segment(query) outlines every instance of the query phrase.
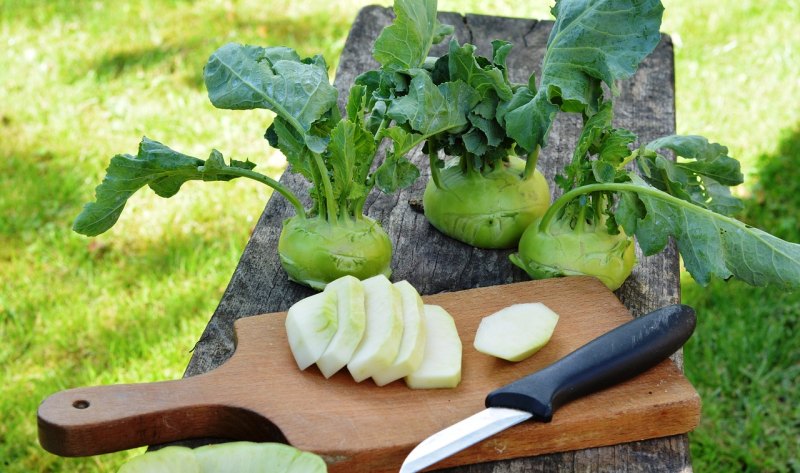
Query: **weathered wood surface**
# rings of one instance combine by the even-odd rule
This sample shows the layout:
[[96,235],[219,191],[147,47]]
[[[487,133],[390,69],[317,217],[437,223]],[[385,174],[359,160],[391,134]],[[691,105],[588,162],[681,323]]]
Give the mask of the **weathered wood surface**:
[[[427,294],[527,280],[527,275],[508,262],[509,251],[481,250],[464,245],[438,233],[410,203],[420,200],[428,174],[426,157],[416,150],[410,157],[423,171],[423,176],[410,188],[391,196],[373,192],[365,206],[365,213],[383,224],[394,245],[393,280],[406,279],[422,293]],[[185,376],[207,372],[227,360],[234,351],[233,322],[240,317],[287,310],[292,303],[311,294],[311,290],[288,281],[279,261],[276,249],[282,221],[292,215],[292,207],[276,193],[266,206],[219,305],[196,346]],[[447,470],[465,472],[604,471],[691,471],[687,436],[678,436],[536,457],[529,459],[497,462]],[[616,125],[631,129],[643,142],[675,132],[673,51],[671,40],[665,36],[655,51],[643,62],[633,79],[620,83],[621,94],[616,100]],[[492,39],[506,39],[515,45],[508,62],[512,80],[525,83],[531,72],[537,72],[553,22],[443,13],[440,20],[455,26],[458,41],[474,43],[482,55],[490,55]],[[645,258],[638,252],[640,262],[632,275],[616,294],[635,316],[668,304],[680,302],[678,253],[672,243],[663,253]],[[391,10],[381,7],[367,7],[358,13],[344,48],[335,80],[342,102],[353,79],[362,72],[377,66],[370,54],[371,46],[381,29],[392,20]],[[561,114],[552,128],[547,146],[540,155],[540,169],[550,181],[569,159],[581,127],[580,118]],[[280,181],[295,189],[305,188],[307,184],[295,174],[285,173]]]

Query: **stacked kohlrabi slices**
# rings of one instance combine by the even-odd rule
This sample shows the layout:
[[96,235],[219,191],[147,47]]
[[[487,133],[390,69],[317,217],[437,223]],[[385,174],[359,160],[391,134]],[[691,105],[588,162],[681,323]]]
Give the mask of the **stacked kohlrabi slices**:
[[299,301],[289,309],[286,320],[286,327],[289,344],[299,368],[303,371],[314,363],[327,379],[346,366],[354,380],[358,382],[371,378],[379,387],[403,378],[410,388],[449,388],[457,386],[461,379],[462,346],[453,318],[441,307],[424,305],[420,296],[413,286],[406,281],[391,283],[383,274],[362,281],[352,276],[344,276],[328,284],[322,292]]

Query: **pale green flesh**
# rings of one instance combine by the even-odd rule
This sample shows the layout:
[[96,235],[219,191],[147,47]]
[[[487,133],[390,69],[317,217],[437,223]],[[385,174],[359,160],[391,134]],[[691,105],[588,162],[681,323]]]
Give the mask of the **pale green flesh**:
[[328,284],[324,291],[332,291],[336,293],[338,301],[337,311],[338,317],[338,328],[330,343],[317,362],[318,368],[327,379],[345,366],[351,359],[363,336],[365,329],[364,288],[362,282],[352,276],[344,276]]
[[371,376],[378,386],[383,386],[389,383],[407,376],[418,368],[422,361],[425,349],[426,334],[422,318],[422,314],[424,309],[422,299],[414,287],[404,280],[394,283],[401,296],[403,320],[403,333],[398,354],[390,366],[383,370]]
[[396,357],[401,343],[403,331],[402,304],[400,293],[385,276],[379,275],[363,281],[364,293],[364,305],[366,314],[365,331],[360,343],[347,365],[348,369],[355,381],[359,382],[385,370],[390,366]]
[[422,363],[416,371],[405,377],[405,381],[409,388],[417,389],[454,388],[461,382],[462,345],[453,317],[441,307],[433,305],[425,305],[423,315],[426,333],[426,345]]
[[221,444],[209,445],[193,449],[185,447],[171,446],[135,457],[120,467],[119,473],[261,473],[265,472],[276,473],[327,473],[327,466],[322,458],[310,452],[304,452],[288,445],[275,443],[231,442]]
[[474,348],[479,352],[514,362],[523,360],[534,354],[548,343],[558,322],[559,316],[542,303],[525,303],[512,305],[482,319],[477,330],[474,342]]
[[301,300],[294,304],[288,311],[285,325],[290,348],[299,367],[302,371],[318,361],[336,333],[338,326],[338,320],[337,295],[335,291],[325,291]]

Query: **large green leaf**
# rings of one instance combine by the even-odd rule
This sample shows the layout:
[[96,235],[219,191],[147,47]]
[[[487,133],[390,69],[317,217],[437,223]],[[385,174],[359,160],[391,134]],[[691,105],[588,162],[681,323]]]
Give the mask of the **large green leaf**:
[[226,165],[220,153],[214,149],[207,161],[179,153],[158,142],[145,138],[141,141],[137,155],[122,154],[114,156],[111,160],[102,183],[96,189],[95,201],[85,205],[73,224],[74,231],[89,236],[95,236],[108,230],[116,223],[128,200],[135,192],[145,186],[149,186],[160,197],[170,197],[177,193],[182,185],[189,180],[226,181],[237,177],[223,173],[226,167],[250,170],[256,165],[250,162],[243,162],[232,160],[230,166]]
[[[648,185],[640,177],[632,176],[633,184],[626,185],[624,191],[634,191],[647,210],[644,218],[618,215],[617,220],[626,224],[625,229],[630,235],[633,230],[641,248],[646,255],[658,253],[665,247],[670,236],[675,239],[686,269],[698,283],[706,285],[713,276],[727,279],[733,276],[755,286],[774,285],[786,288],[800,288],[800,245],[782,240],[754,227],[686,201],[669,195]],[[624,205],[618,212],[637,213],[632,205]]]
[[377,39],[373,47],[373,56],[381,64],[384,69],[393,71],[408,70],[421,67],[427,57],[431,47],[453,32],[453,27],[441,24],[437,18],[437,0],[394,0],[394,12],[396,16],[394,22],[383,30]]
[[528,151],[545,144],[547,133],[558,110],[573,112],[596,111],[601,95],[600,81],[606,83],[614,93],[617,89],[616,81],[631,77],[642,60],[654,50],[660,40],[659,31],[663,9],[660,0],[559,0],[553,8],[556,21],[549,37],[538,88],[534,83],[535,78],[531,77],[529,93],[520,92],[506,109],[504,118],[509,135]]
[[447,131],[457,130],[464,127],[468,124],[467,113],[479,102],[479,94],[472,88],[462,81],[448,82],[436,86],[427,73],[421,70],[411,71],[413,78],[410,84],[409,94],[392,102],[387,112],[388,116],[401,125],[407,124],[411,129],[425,137],[429,137]]
[[[479,58],[475,56],[475,46],[468,44],[461,46],[453,39],[450,44],[448,58],[449,72],[451,80],[461,79],[477,91],[484,100],[492,91],[502,100],[507,101],[511,99],[513,94],[510,85],[506,80],[503,70],[488,61],[479,62]],[[507,51],[500,55],[504,61]]]
[[[661,190],[719,213],[730,215],[743,209],[742,203],[732,195],[728,186],[740,185],[743,180],[739,161],[727,155],[729,149],[719,144],[710,142],[702,136],[686,135],[671,135],[653,141],[640,151],[637,162],[646,181],[651,185]],[[680,159],[676,162],[657,153],[661,149],[671,149]]]
[[310,134],[311,126],[326,115],[332,107],[336,107],[337,91],[329,82],[326,65],[320,57],[301,61],[298,55],[288,48],[265,48],[229,43],[212,54],[205,68],[204,77],[210,100],[216,108],[239,110],[263,108],[273,111],[304,136],[307,145],[315,152],[322,152],[326,141]]

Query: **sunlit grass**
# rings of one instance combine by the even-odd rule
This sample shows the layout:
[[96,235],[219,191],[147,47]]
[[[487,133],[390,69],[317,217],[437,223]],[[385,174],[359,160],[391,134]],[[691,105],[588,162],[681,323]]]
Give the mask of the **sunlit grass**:
[[[256,182],[190,183],[169,202],[145,191],[133,197],[114,230],[91,240],[70,231],[71,220],[91,198],[111,155],[134,152],[143,134],[189,154],[205,157],[215,147],[227,157],[252,160],[275,177],[284,169],[283,156],[268,149],[261,137],[270,119],[269,113],[219,111],[210,106],[202,85],[202,68],[209,54],[226,41],[293,46],[303,55],[324,54],[333,72],[352,20],[367,1],[330,2],[141,0],[136,2],[0,0],[0,340],[0,413],[0,470],[12,472],[49,471],[112,471],[135,451],[68,460],[44,452],[36,440],[36,405],[51,392],[78,386],[180,378],[194,345],[221,296],[270,192]],[[800,95],[800,2],[729,1],[710,3],[668,0],[663,30],[675,38],[678,132],[703,134],[727,145],[756,179],[758,156],[775,156],[787,132],[800,123],[800,109],[791,102]],[[786,326],[799,311],[795,300],[737,285],[716,284],[703,290],[685,278],[685,301],[697,305],[707,316],[687,350],[688,374],[705,399],[705,420],[692,439],[697,471],[718,471],[734,465],[754,470],[797,471],[797,411],[793,404],[776,404],[768,399],[772,390],[796,399],[797,349],[796,326]],[[441,1],[441,10],[548,19],[549,2]],[[748,216],[767,229],[797,228],[797,205],[766,208],[763,215]],[[736,390],[741,371],[761,376],[746,390]],[[724,309],[758,300],[759,315]],[[751,415],[778,419],[758,423],[735,414],[742,404]],[[746,345],[747,352],[736,356],[736,347],[755,333],[765,341]],[[788,167],[780,187],[797,181]],[[771,308],[785,315],[766,317]]]

